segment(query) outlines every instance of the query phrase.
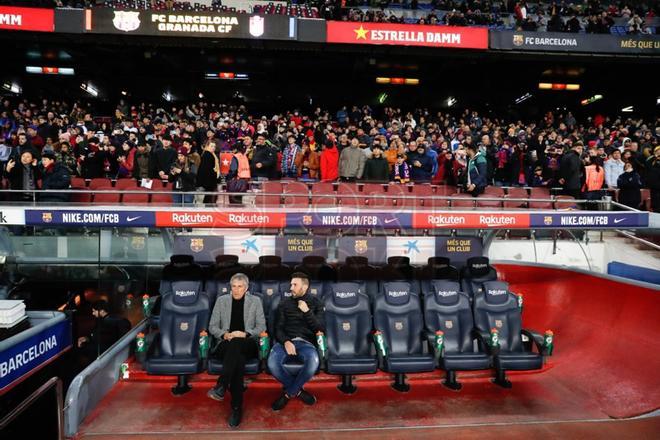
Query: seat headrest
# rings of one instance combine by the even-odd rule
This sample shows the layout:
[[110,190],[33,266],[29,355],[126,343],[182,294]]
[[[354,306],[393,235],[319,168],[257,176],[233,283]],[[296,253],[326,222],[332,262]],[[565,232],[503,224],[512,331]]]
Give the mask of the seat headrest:
[[470,273],[474,276],[479,277],[488,274],[490,268],[489,261],[488,257],[472,257],[467,260],[466,265]]
[[321,256],[317,256],[309,255],[311,256],[307,256],[303,257],[302,261],[302,265],[304,266],[313,267],[318,267],[326,263],[326,261],[325,257]]
[[399,267],[406,267],[410,266],[410,258],[406,256],[392,256],[387,259],[387,264],[388,266]]
[[194,258],[192,255],[182,254],[175,254],[170,257],[170,263],[175,267],[179,267],[190,266],[194,264]]
[[280,256],[272,255],[267,255],[263,256],[259,256],[259,262],[260,264],[269,265],[274,265],[278,266],[281,265],[282,260]]
[[453,305],[458,303],[460,298],[459,294],[460,288],[459,283],[453,281],[441,280],[434,280],[432,283],[434,291],[434,295],[435,299],[438,304],[447,305]]
[[487,303],[492,304],[502,304],[508,301],[508,283],[501,281],[490,281],[483,284],[484,288],[485,299]]
[[231,255],[217,255],[215,258],[215,262],[217,267],[221,268],[225,268],[230,267],[237,265],[239,261],[239,257],[237,255],[233,255],[229,254]]
[[193,281],[180,281],[174,283],[172,287],[173,289],[173,302],[178,305],[191,305],[197,302],[199,295],[199,289],[200,283]]
[[368,259],[367,257],[359,256],[348,256],[350,257],[346,257],[345,264],[348,266],[358,267],[367,266],[368,264]]
[[410,289],[410,285],[405,282],[389,282],[384,284],[384,292],[385,298],[387,303],[393,305],[401,305],[406,304],[409,302],[411,294]]
[[428,266],[435,269],[442,269],[446,268],[450,266],[450,259],[446,257],[439,257],[435,256],[437,257],[432,257],[428,258]]
[[342,307],[350,307],[356,305],[359,301],[359,295],[361,292],[360,284],[356,283],[344,282],[342,283],[336,283],[332,285],[332,300],[335,305]]

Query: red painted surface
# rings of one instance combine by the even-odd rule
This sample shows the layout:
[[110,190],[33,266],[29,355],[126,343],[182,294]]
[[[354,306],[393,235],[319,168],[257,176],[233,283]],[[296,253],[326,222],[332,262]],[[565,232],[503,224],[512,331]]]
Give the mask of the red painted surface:
[[[389,388],[391,376],[385,373],[357,377],[358,392],[350,397],[342,394],[335,388],[339,379],[324,374],[318,376],[306,387],[318,397],[318,403],[310,408],[295,400],[279,413],[274,413],[269,407],[282,388],[271,376],[261,374],[250,384],[245,397],[245,418],[240,431],[275,430],[315,430],[432,427],[477,438],[477,425],[506,423],[511,438],[528,438],[536,433],[543,436],[552,434],[552,425],[560,421],[567,435],[600,437],[608,433],[608,420],[647,413],[660,407],[660,292],[587,275],[556,269],[496,264],[501,277],[509,282],[513,291],[525,294],[524,325],[541,332],[551,328],[555,333],[555,352],[542,371],[509,373],[514,388],[506,390],[490,384],[488,371],[458,374],[464,390],[453,393],[440,385],[441,371],[409,376],[412,391],[403,395]],[[195,433],[205,434],[226,431],[229,403],[209,400],[204,394],[215,382],[215,377],[204,375],[195,376],[191,393],[175,398],[170,394],[173,378],[147,376],[136,371],[129,381],[119,383],[86,420],[80,430],[81,436],[92,435],[126,436],[130,434],[161,433],[188,435]],[[657,417],[629,432],[632,438],[646,438],[657,422]],[[398,434],[383,432],[385,439],[413,435],[417,431],[402,431]],[[585,420],[602,420],[598,423],[571,424]],[[539,429],[530,429],[528,423],[539,424]]]

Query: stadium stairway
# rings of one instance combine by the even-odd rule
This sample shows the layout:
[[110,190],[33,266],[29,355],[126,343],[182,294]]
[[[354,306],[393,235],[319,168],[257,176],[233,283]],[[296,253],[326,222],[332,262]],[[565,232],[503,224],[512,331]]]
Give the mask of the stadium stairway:
[[318,374],[307,387],[318,396],[318,403],[310,408],[294,400],[282,411],[274,413],[269,406],[282,389],[272,377],[262,374],[252,378],[245,396],[244,420],[239,429],[232,432],[225,423],[230,409],[228,402],[219,403],[206,398],[206,391],[215,383],[215,376],[199,375],[192,380],[193,390],[181,398],[170,395],[173,378],[147,376],[131,365],[131,379],[118,383],[83,423],[76,437],[82,439],[144,439],[167,438],[203,440],[229,434],[241,438],[303,438],[315,435],[321,438],[347,437],[376,438],[427,438],[453,434],[468,438],[494,437],[513,438],[549,437],[560,438],[656,438],[660,428],[660,384],[657,373],[660,369],[660,296],[658,290],[576,271],[530,265],[495,264],[500,278],[510,283],[511,290],[524,295],[523,323],[525,327],[554,330],[556,349],[542,370],[529,372],[510,372],[510,378],[516,385],[511,389],[503,389],[490,383],[491,371],[458,372],[463,389],[457,393],[441,386],[442,371],[409,375],[410,393],[399,393],[390,388],[391,376],[385,373],[357,377],[354,382],[359,385],[357,393],[347,396],[337,391],[338,377]]

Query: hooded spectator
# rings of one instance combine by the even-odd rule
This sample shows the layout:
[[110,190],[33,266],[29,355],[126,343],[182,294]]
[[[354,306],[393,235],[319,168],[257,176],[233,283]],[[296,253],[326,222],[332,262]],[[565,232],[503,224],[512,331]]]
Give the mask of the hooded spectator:
[[[433,170],[433,164],[431,159],[427,154],[424,145],[420,143],[419,145],[416,145],[416,150],[409,153],[407,159],[408,166],[410,167],[410,177],[412,182],[417,183],[421,183],[430,182],[433,176],[432,172]],[[411,146],[412,148],[412,141]]]
[[[56,155],[52,152],[45,152],[42,156],[42,170],[41,174],[42,178],[41,190],[54,190],[69,189],[71,181],[70,175],[66,167],[56,161]],[[70,197],[68,193],[46,193],[39,194],[39,200],[45,202],[63,203],[68,202]]]
[[642,187],[641,179],[638,173],[634,169],[631,163],[625,163],[623,173],[620,174],[618,178],[616,187],[619,188],[617,202],[635,209],[639,209],[641,204],[641,195],[640,190]]

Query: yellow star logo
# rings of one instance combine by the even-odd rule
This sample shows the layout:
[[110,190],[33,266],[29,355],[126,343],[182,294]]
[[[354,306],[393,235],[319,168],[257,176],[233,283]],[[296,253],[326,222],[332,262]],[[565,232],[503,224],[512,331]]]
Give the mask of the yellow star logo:
[[364,29],[362,25],[361,25],[359,29],[355,29],[354,31],[356,34],[356,39],[362,39],[366,40],[368,38],[366,38],[368,31],[367,29]]

